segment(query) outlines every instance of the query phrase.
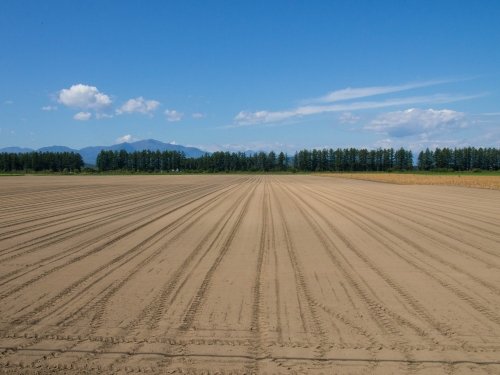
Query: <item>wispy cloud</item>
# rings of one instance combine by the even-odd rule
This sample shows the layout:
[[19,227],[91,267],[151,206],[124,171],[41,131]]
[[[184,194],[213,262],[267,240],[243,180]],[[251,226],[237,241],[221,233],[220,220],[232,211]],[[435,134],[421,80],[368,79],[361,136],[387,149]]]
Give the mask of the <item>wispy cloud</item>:
[[106,113],[99,112],[95,113],[95,118],[99,120],[100,119],[106,119],[113,118],[114,116],[113,114],[107,113]]
[[41,110],[44,111],[55,111],[59,108],[56,106],[49,105],[41,107]]
[[339,117],[339,119],[340,123],[347,124],[353,124],[357,123],[360,119],[360,116],[354,115],[353,113],[349,112],[343,112]]
[[400,85],[386,86],[376,86],[357,88],[353,88],[349,87],[344,89],[333,91],[321,97],[307,100],[303,103],[329,103],[362,98],[374,96],[405,91],[418,88],[433,86],[449,82],[452,82],[449,80],[432,80],[420,82],[408,83]]
[[194,119],[201,119],[206,117],[207,116],[203,113],[198,112],[194,113],[192,115],[193,120]]
[[212,152],[220,151],[239,152],[244,152],[251,151],[255,152],[264,151],[268,152],[270,151],[281,152],[279,151],[288,152],[292,152],[296,151],[298,147],[296,145],[278,142],[258,141],[249,141],[251,142],[239,143],[209,144],[199,145],[201,144],[191,144],[186,146],[195,147],[205,151]]
[[400,98],[395,98],[379,101],[363,101],[339,104],[301,106],[291,109],[283,111],[265,111],[267,110],[253,112],[243,111],[239,112],[234,118],[234,124],[227,127],[236,127],[277,122],[284,121],[289,119],[332,112],[346,112],[371,109],[377,109],[398,106],[405,106],[421,104],[439,104],[448,103],[476,98],[483,95],[464,95],[436,94],[435,95],[419,96]]
[[464,147],[472,144],[463,139],[457,138],[430,138],[426,136],[419,136],[417,137],[413,137],[409,139],[393,138],[387,138],[381,139],[370,145],[366,148],[391,148],[389,147],[398,148],[403,147],[414,151],[418,151],[427,148],[431,149],[447,147]]
[[[306,116],[310,116],[333,112],[344,112],[338,119],[340,123],[348,123],[353,124],[359,121],[360,117],[352,112],[364,110],[371,110],[401,106],[434,105],[472,99],[483,96],[486,94],[468,95],[448,93],[438,93],[415,96],[402,96],[396,93],[404,92],[415,89],[441,85],[447,83],[466,80],[472,78],[463,78],[461,79],[440,79],[406,83],[399,85],[373,86],[353,88],[349,87],[331,92],[321,97],[301,101],[300,105],[284,110],[265,110],[251,111],[245,110],[241,111],[234,116],[232,124],[223,128],[231,128],[261,124],[273,124],[282,123],[289,124],[291,119],[301,119]],[[385,98],[366,99],[372,97],[386,94],[397,94]]]

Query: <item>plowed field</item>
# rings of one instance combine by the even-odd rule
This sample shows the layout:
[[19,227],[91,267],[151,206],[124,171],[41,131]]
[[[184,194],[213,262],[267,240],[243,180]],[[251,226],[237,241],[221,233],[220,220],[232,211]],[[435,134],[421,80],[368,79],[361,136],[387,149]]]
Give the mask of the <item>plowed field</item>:
[[317,374],[457,374],[500,373],[500,191],[444,186],[411,186],[309,176],[239,176],[7,177],[0,179],[0,373],[22,374],[171,373],[213,374],[290,373]]

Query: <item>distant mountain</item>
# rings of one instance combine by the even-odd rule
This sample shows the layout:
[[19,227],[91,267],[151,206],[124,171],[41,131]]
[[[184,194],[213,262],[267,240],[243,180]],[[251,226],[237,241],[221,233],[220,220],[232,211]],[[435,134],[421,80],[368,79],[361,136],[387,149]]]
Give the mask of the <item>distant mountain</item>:
[[11,153],[24,153],[34,151],[34,150],[30,148],[14,147],[6,147],[1,149],[0,148],[0,152]]
[[[129,143],[122,143],[109,146],[91,146],[80,149],[74,149],[64,146],[55,146],[43,147],[37,150],[36,151],[45,152],[76,152],[80,153],[85,163],[95,165],[97,156],[101,150],[107,150],[117,151],[124,150],[128,152],[147,150],[154,151],[175,151],[184,152],[187,157],[200,157],[207,153],[204,151],[194,147],[188,147],[180,145],[167,143],[152,139],[147,139]],[[17,147],[8,147],[0,149],[0,152],[21,153],[35,151],[33,149]]]
[[79,152],[78,150],[74,149],[64,146],[49,146],[47,147],[43,147],[38,149],[37,151],[42,152]]
[[147,150],[154,151],[175,151],[184,152],[187,157],[198,157],[202,156],[208,152],[206,152],[197,148],[167,143],[152,139],[147,139],[129,143],[126,142],[109,146],[94,146],[82,148],[78,151],[82,156],[85,163],[91,164],[95,164],[98,153],[102,150],[110,151],[108,150],[117,151],[124,150],[128,152]]

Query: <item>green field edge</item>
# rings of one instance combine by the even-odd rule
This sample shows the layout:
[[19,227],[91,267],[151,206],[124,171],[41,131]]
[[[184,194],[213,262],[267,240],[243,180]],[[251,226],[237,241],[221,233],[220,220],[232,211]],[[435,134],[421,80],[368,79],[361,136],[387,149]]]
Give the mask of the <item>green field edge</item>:
[[119,171],[95,172],[91,173],[85,172],[73,173],[51,172],[26,172],[6,173],[0,172],[0,177],[21,176],[112,176],[124,176],[145,175],[143,176],[158,175],[170,176],[179,175],[314,175],[318,176],[337,175],[339,176],[356,174],[363,175],[414,175],[443,176],[496,176],[500,177],[500,170],[498,171],[462,171],[458,172],[428,171],[394,171],[390,172],[380,171],[343,171],[345,172],[329,171],[314,172],[308,171],[240,171],[216,172],[197,172],[193,171],[179,172],[129,172]]

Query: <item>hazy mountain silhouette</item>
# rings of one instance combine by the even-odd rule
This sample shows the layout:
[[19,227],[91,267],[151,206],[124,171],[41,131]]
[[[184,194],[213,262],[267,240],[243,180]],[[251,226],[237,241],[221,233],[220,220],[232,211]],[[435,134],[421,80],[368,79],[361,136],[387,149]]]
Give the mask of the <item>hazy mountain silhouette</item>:
[[[45,152],[71,152],[71,151],[80,153],[83,159],[86,164],[95,164],[98,153],[102,150],[109,150],[116,151],[125,150],[129,152],[146,150],[157,151],[177,151],[184,152],[187,157],[199,157],[207,153],[200,149],[193,147],[188,147],[176,144],[166,143],[152,139],[146,139],[128,143],[126,142],[109,146],[90,146],[79,149],[74,149],[64,146],[53,146],[43,147],[37,150],[36,151]],[[35,151],[36,150],[30,148],[14,147],[0,148],[0,152],[5,152],[18,153]]]

